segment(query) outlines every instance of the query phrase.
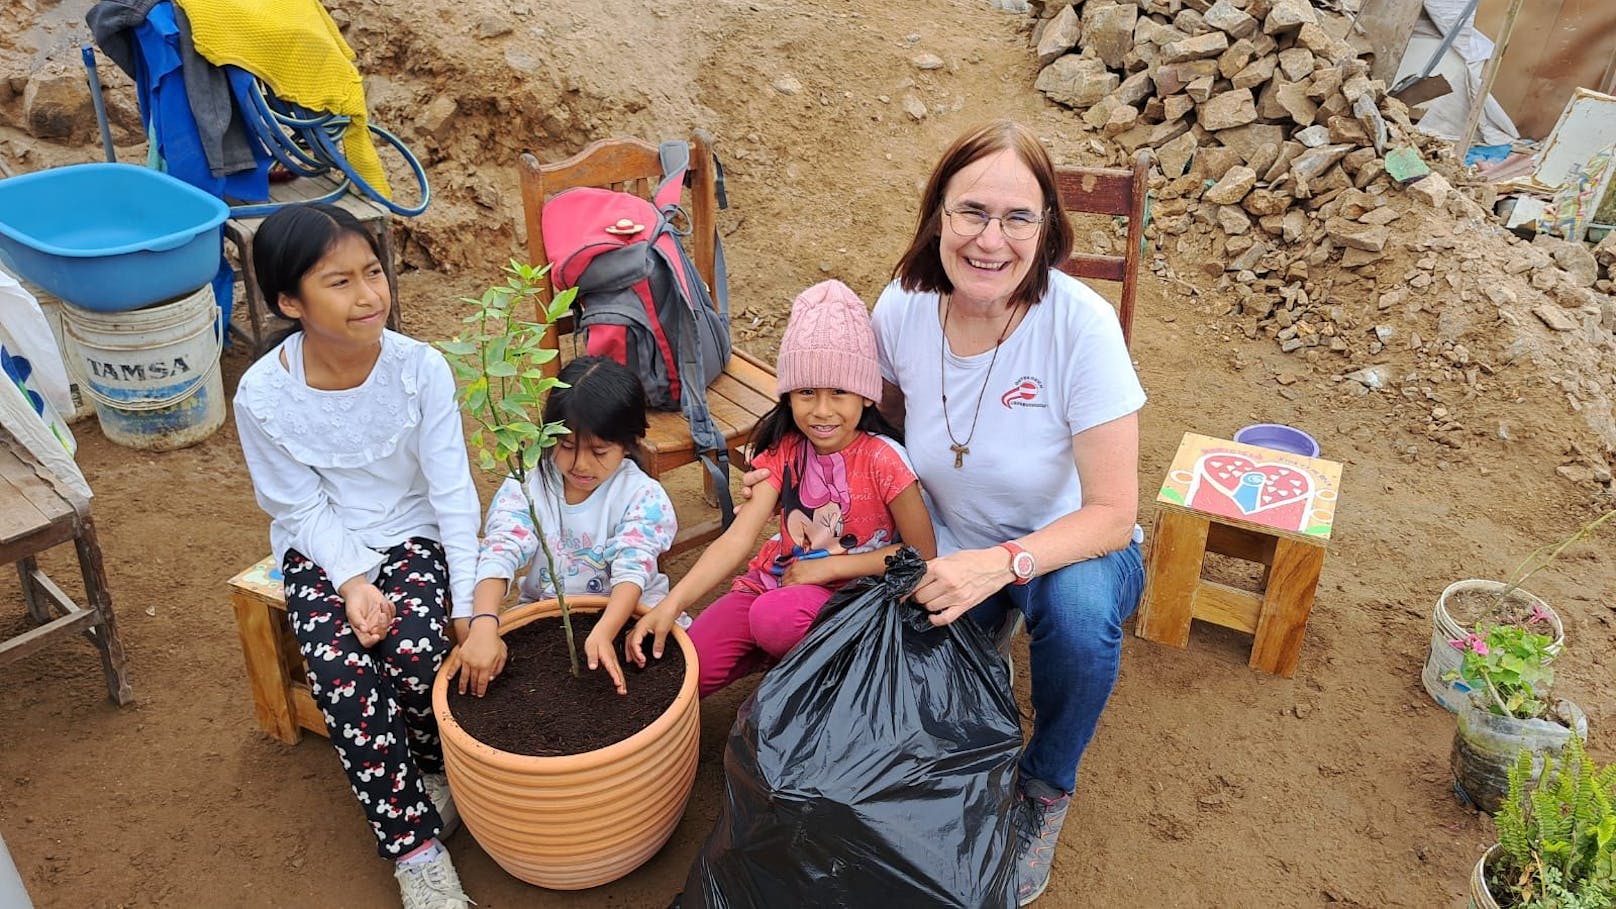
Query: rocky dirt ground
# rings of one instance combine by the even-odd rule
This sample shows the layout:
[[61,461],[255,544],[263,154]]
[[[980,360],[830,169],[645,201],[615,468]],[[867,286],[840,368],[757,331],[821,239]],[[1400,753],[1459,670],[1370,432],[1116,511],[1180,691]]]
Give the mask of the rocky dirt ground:
[[[1185,430],[1223,435],[1256,420],[1302,425],[1346,466],[1339,518],[1298,672],[1291,681],[1252,673],[1241,636],[1199,626],[1183,652],[1128,638],[1121,682],[1086,762],[1045,907],[1265,906],[1460,907],[1472,864],[1493,838],[1490,821],[1454,800],[1447,764],[1453,722],[1419,687],[1434,598],[1453,579],[1502,575],[1527,553],[1608,508],[1615,436],[1611,304],[1580,255],[1521,243],[1495,228],[1448,162],[1436,161],[1459,190],[1437,204],[1374,179],[1291,202],[1279,219],[1204,198],[1204,188],[1250,162],[1203,154],[1201,180],[1159,185],[1151,268],[1140,295],[1134,352],[1151,400],[1143,415],[1142,522],[1149,526],[1154,486]],[[410,333],[436,339],[452,331],[456,297],[477,291],[522,241],[514,160],[524,148],[556,161],[597,137],[714,131],[729,174],[730,210],[723,215],[740,344],[772,357],[794,292],[829,275],[874,298],[911,227],[916,190],[941,147],[967,125],[1006,115],[1031,123],[1062,163],[1120,162],[1130,129],[1167,122],[1167,109],[1085,118],[1036,91],[1035,19],[979,0],[724,0],[497,2],[334,0],[330,7],[358,52],[376,119],[400,132],[429,166],[437,198],[428,214],[401,228],[401,301]],[[120,711],[105,704],[89,645],[67,643],[0,672],[0,827],[39,906],[389,906],[397,895],[323,741],[280,747],[257,733],[223,582],[267,547],[230,426],[198,447],[159,456],[111,446],[89,422],[79,432],[139,702]],[[76,64],[86,0],[14,0],[0,10],[0,160],[17,172],[98,157]],[[449,841],[465,883],[480,905],[662,907],[674,895],[719,806],[721,746],[745,685],[704,705],[703,762],[687,816],[666,850],[624,881],[580,895],[541,893],[504,875],[464,832]],[[1557,664],[1562,690],[1588,710],[1596,754],[1613,757],[1616,557],[1608,540],[1575,548],[1531,584],[1564,616],[1568,648]],[[141,155],[129,84],[104,64],[121,154]],[[15,580],[0,579],[0,636],[26,627]],[[1081,232],[1094,247],[1120,242],[1105,224]],[[27,116],[55,98],[64,112],[42,126]],[[676,502],[695,508],[693,477],[674,482]],[[1378,256],[1349,241],[1385,228]],[[237,352],[224,361],[228,389],[247,365]],[[70,578],[70,559],[55,553],[45,566]]]

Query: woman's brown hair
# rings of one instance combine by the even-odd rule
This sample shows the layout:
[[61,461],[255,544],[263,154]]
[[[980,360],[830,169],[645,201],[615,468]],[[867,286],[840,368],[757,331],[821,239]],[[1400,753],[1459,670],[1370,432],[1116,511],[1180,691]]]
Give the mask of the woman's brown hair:
[[1073,244],[1073,230],[1061,206],[1052,161],[1040,142],[1025,126],[1010,120],[997,120],[978,127],[958,137],[943,154],[931,174],[924,191],[914,237],[892,273],[903,289],[910,292],[950,293],[954,288],[943,268],[940,255],[943,197],[947,184],[959,171],[984,158],[1009,149],[1034,174],[1044,198],[1043,222],[1038,249],[1031,268],[1011,297],[1011,303],[1034,303],[1041,299],[1048,287],[1049,271],[1069,258]]

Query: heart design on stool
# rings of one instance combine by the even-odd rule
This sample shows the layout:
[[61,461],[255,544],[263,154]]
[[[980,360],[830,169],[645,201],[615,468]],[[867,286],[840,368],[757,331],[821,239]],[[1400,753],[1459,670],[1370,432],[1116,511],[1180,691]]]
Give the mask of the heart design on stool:
[[1242,519],[1276,528],[1302,530],[1317,488],[1311,474],[1292,466],[1273,462],[1256,462],[1242,455],[1223,452],[1212,452],[1203,455],[1196,463],[1188,499],[1189,506],[1197,511]]

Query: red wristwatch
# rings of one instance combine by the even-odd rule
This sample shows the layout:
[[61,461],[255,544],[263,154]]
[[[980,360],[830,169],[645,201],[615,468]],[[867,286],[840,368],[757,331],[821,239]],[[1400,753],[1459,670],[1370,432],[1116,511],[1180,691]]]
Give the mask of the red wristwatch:
[[1015,579],[1013,583],[1018,586],[1027,584],[1036,574],[1036,562],[1033,555],[1015,542],[1003,542],[998,545],[1005,549],[1011,554],[1010,567]]

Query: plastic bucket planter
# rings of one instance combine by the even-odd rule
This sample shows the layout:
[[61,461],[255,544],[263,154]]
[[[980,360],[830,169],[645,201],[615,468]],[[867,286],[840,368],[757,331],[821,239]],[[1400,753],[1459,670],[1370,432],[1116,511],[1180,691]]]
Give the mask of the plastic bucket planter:
[[219,428],[225,417],[224,391],[219,370],[222,325],[210,285],[205,285],[178,301],[131,312],[100,313],[69,306],[63,310],[63,324],[73,368],[85,380],[81,388],[93,402],[103,433],[114,442],[131,448],[160,451],[182,448],[202,441]]
[[[510,874],[530,884],[557,890],[582,890],[623,878],[653,856],[666,843],[681,819],[694,783],[700,736],[696,653],[682,628],[671,632],[686,659],[684,683],[671,706],[647,727],[621,741],[593,751],[563,756],[527,756],[496,749],[472,737],[456,722],[448,707],[448,681],[459,665],[458,650],[449,655],[433,682],[432,705],[437,717],[448,777],[461,819],[483,850]],[[554,599],[522,605],[503,614],[501,635],[559,612]],[[604,608],[606,597],[569,597],[574,612],[594,612]]]
[[1261,423],[1247,426],[1236,432],[1232,441],[1308,457],[1318,457],[1320,453],[1320,446],[1314,438],[1304,431],[1283,424]]
[[1543,772],[1546,753],[1558,755],[1573,733],[1585,740],[1589,726],[1584,712],[1570,701],[1558,700],[1553,708],[1558,720],[1542,719],[1526,720],[1496,715],[1466,702],[1457,713],[1458,728],[1454,738],[1450,761],[1459,794],[1477,808],[1491,814],[1497,812],[1508,794],[1508,775],[1523,750],[1531,755],[1531,779],[1536,780]]
[[[1458,670],[1462,661],[1462,653],[1448,643],[1453,640],[1464,638],[1471,630],[1458,622],[1447,609],[1448,600],[1461,591],[1479,591],[1496,595],[1507,587],[1501,582],[1468,578],[1451,584],[1441,594],[1433,611],[1432,628],[1427,660],[1422,672],[1422,681],[1427,692],[1438,704],[1451,712],[1456,712],[1470,700],[1470,687],[1460,680],[1446,681],[1444,676]],[[1517,586],[1515,593],[1525,597],[1549,614],[1554,639],[1548,650],[1557,655],[1563,647],[1564,635],[1561,619],[1545,601]]]
[[219,268],[222,247],[221,226],[230,213],[223,201],[166,174],[129,164],[97,163],[49,169],[0,181],[0,257],[15,273],[79,308],[107,313],[136,309],[180,296],[211,280]]
[[1497,843],[1487,850],[1475,866],[1470,881],[1471,895],[1468,909],[1500,909],[1499,905],[1491,893],[1486,878],[1486,863],[1497,855],[1501,847]]

